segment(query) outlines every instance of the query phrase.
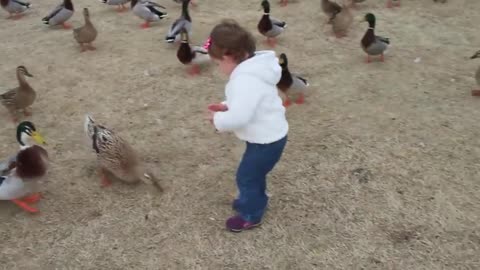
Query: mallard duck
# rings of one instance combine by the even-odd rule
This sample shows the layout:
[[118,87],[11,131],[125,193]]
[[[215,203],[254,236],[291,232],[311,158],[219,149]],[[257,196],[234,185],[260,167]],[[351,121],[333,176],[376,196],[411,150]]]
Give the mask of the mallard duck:
[[183,0],[181,16],[176,20],[173,23],[170,27],[165,39],[167,43],[172,43],[176,41],[180,40],[180,33],[182,29],[186,29],[189,34],[191,33],[192,24],[192,20],[189,14],[188,10],[188,6],[190,2],[190,0]]
[[42,19],[42,20],[45,24],[53,26],[56,25],[62,24],[65,29],[70,29],[71,25],[67,24],[66,21],[71,18],[74,13],[74,8],[73,4],[71,0],[64,0],[62,3],[55,7],[55,9],[47,16]]
[[[478,67],[475,74],[475,79],[478,87],[479,86],[480,88],[480,67]],[[474,54],[474,55],[469,58],[472,59],[480,58],[480,50]],[[476,96],[480,96],[480,89],[478,90],[472,90],[472,95]]]
[[280,35],[287,27],[287,23],[283,21],[280,21],[274,18],[270,17],[270,5],[268,0],[263,0],[261,4],[264,10],[264,14],[260,20],[257,26],[258,29],[261,34],[267,37],[267,43],[271,46],[275,46],[276,41],[276,37]]
[[112,5],[117,6],[117,12],[122,12],[128,10],[128,9],[129,8],[124,5],[131,1],[129,0],[101,0],[101,2],[108,5]]
[[28,204],[37,202],[40,198],[38,191],[38,181],[46,175],[48,167],[48,154],[46,150],[40,146],[32,143],[42,144],[46,144],[42,136],[36,130],[35,126],[30,121],[24,121],[17,126],[17,140],[20,145],[20,149],[17,154],[0,163],[0,170],[2,174],[0,177],[0,200],[10,200],[25,210],[32,213],[38,212],[38,210]]
[[191,47],[189,43],[189,39],[188,32],[183,28],[180,33],[181,35],[181,43],[177,51],[177,57],[182,64],[190,66],[188,73],[191,75],[196,75],[200,73],[200,65],[206,63],[210,61],[210,57],[208,53],[208,47],[199,46],[195,46]]
[[146,171],[143,165],[140,161],[136,153],[130,145],[118,135],[103,125],[97,124],[91,116],[86,115],[84,126],[84,129],[88,138],[91,142],[91,146],[96,153],[98,165],[103,187],[111,185],[111,181],[108,176],[109,175],[113,176],[126,183],[133,184],[143,181],[152,183],[155,187],[161,191],[163,190],[156,177],[150,172]]
[[367,63],[371,62],[370,61],[370,56],[374,56],[379,55],[382,62],[384,61],[384,53],[387,49],[390,43],[390,39],[388,38],[375,35],[375,27],[376,19],[373,13],[367,13],[363,19],[368,22],[369,26],[361,41],[361,46],[363,50],[367,53]]
[[349,29],[353,21],[353,15],[349,7],[345,5],[343,5],[341,11],[334,16],[331,22],[332,26],[332,30],[338,39],[339,38],[346,36]]
[[340,13],[342,8],[340,5],[335,2],[333,2],[329,0],[322,0],[321,2],[321,6],[322,10],[327,16],[327,23],[331,23],[334,18],[335,18],[336,14]]
[[73,30],[73,34],[76,41],[80,44],[81,48],[82,53],[83,52],[87,50],[93,50],[97,49],[92,45],[92,42],[96,39],[97,35],[97,31],[90,19],[90,16],[88,8],[84,8],[83,10],[83,14],[85,23],[83,27],[76,28]]
[[167,9],[166,8],[156,3],[150,1],[144,0],[131,0],[131,7],[133,11],[134,14],[139,17],[146,21],[140,26],[143,28],[147,28],[150,26],[150,22],[157,21],[158,21],[168,16],[167,12],[162,12],[155,8],[159,7],[165,9]]
[[16,69],[16,74],[19,86],[4,93],[0,95],[0,102],[6,107],[15,123],[17,120],[17,113],[19,110],[23,110],[24,115],[27,116],[31,115],[31,111],[29,111],[29,107],[32,105],[36,98],[36,92],[29,84],[26,80],[24,76],[33,77],[33,75],[29,73],[25,66],[18,66]]
[[0,0],[0,4],[4,10],[5,10],[9,13],[9,17],[6,19],[18,19],[23,16],[24,12],[31,7],[31,4],[28,2],[17,0]]
[[387,0],[387,8],[398,7],[400,7],[401,3],[400,5],[400,0]]
[[285,94],[286,98],[284,101],[284,106],[287,107],[291,105],[290,101],[290,97],[295,96],[297,97],[295,103],[300,104],[304,104],[304,95],[309,85],[308,81],[304,78],[300,77],[299,75],[293,74],[289,71],[288,64],[288,60],[286,54],[282,53],[279,57],[279,63],[282,69],[281,77],[278,83],[277,82],[277,87]]

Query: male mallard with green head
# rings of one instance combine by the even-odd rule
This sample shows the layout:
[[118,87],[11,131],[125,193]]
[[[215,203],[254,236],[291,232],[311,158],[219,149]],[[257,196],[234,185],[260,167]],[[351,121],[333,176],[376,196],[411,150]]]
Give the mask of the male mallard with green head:
[[367,53],[367,63],[370,63],[370,56],[375,56],[379,55],[382,62],[384,61],[384,53],[387,49],[390,43],[390,39],[385,37],[377,36],[374,31],[375,29],[376,19],[373,13],[367,13],[363,19],[368,22],[369,26],[361,41],[361,46],[363,50]]
[[278,20],[274,18],[270,17],[270,5],[268,0],[263,0],[261,4],[264,10],[264,14],[258,23],[257,28],[261,34],[267,37],[266,43],[273,47],[276,43],[276,38],[285,30],[287,26],[286,22]]
[[17,0],[0,0],[0,4],[4,10],[8,12],[10,16],[6,18],[8,19],[18,19],[22,17],[25,11],[31,7],[31,4],[28,2]]
[[0,163],[0,169],[1,173],[0,180],[0,200],[10,200],[28,212],[34,213],[39,211],[28,204],[37,202],[40,198],[38,191],[38,182],[46,175],[48,167],[48,154],[46,150],[40,146],[32,143],[42,144],[46,144],[43,138],[38,132],[32,122],[24,121],[17,126],[17,140],[20,145],[20,149],[18,153],[5,161]]
[[279,57],[279,63],[282,69],[281,77],[277,85],[281,92],[285,94],[286,98],[283,104],[286,107],[291,106],[290,99],[292,96],[296,96],[296,100],[295,103],[300,104],[304,104],[304,99],[305,93],[309,84],[307,80],[298,75],[294,74],[289,71],[288,64],[288,60],[286,54],[282,53]]

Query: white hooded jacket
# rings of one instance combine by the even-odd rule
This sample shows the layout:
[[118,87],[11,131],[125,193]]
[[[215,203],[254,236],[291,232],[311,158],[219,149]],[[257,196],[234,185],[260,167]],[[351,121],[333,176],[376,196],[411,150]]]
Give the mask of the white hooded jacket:
[[278,94],[276,85],[280,79],[281,75],[281,68],[278,62],[278,59],[273,51],[257,51],[254,56],[242,62],[234,69],[226,86],[225,91],[226,99],[223,103],[227,105],[228,111],[215,113],[213,121],[216,128],[219,132],[233,131],[239,139],[252,143],[265,144],[275,142],[287,135],[289,127],[285,114],[285,109]]

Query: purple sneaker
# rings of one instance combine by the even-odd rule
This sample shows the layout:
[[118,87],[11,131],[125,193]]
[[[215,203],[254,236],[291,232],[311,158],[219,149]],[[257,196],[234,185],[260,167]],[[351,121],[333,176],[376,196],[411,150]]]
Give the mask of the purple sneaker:
[[249,222],[245,220],[244,220],[241,216],[237,215],[230,218],[226,221],[226,228],[232,232],[242,232],[242,231],[251,229],[261,225],[261,221],[254,223],[256,222]]

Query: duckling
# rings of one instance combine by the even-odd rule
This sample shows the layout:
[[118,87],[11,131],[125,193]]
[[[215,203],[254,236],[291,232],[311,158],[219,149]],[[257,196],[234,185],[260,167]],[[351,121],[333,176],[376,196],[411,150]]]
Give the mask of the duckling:
[[155,8],[157,7],[161,7],[159,8],[167,9],[166,8],[160,5],[150,1],[144,0],[131,0],[131,7],[135,15],[141,18],[146,21],[140,26],[143,28],[149,28],[150,26],[150,22],[157,21],[158,21],[168,16],[167,12],[162,12]]
[[400,5],[400,0],[387,0],[387,8],[400,7],[401,3]]
[[279,63],[282,69],[281,77],[278,83],[277,82],[277,87],[284,93],[286,97],[283,105],[286,107],[291,106],[290,99],[291,96],[297,96],[295,103],[300,104],[304,104],[304,95],[309,85],[308,81],[304,78],[303,78],[298,75],[290,73],[288,66],[288,60],[286,54],[282,53],[279,57]]
[[117,12],[123,12],[129,9],[124,5],[130,1],[131,0],[101,0],[102,3],[109,5],[113,5],[117,6]]
[[29,205],[40,200],[40,195],[38,192],[38,182],[46,175],[48,167],[48,154],[46,150],[40,146],[32,143],[32,141],[42,145],[46,144],[42,136],[36,130],[35,126],[30,121],[23,121],[17,127],[17,140],[20,144],[20,148],[19,152],[5,161],[0,163],[0,169],[3,173],[0,177],[0,200],[10,200],[26,211],[32,213],[37,213],[39,210]]
[[328,24],[332,22],[336,15],[341,12],[342,7],[338,4],[329,0],[322,0],[321,2],[321,6],[322,10],[327,16],[327,22]]
[[273,47],[276,43],[276,37],[280,35],[287,27],[287,23],[283,21],[280,21],[274,18],[270,17],[270,5],[268,0],[263,0],[261,4],[264,10],[264,14],[258,23],[257,28],[261,34],[267,37],[266,43]]
[[208,53],[208,46],[195,46],[191,47],[189,44],[189,38],[187,30],[183,27],[180,33],[181,35],[181,43],[177,51],[177,57],[182,64],[190,66],[188,73],[193,76],[200,74],[200,65],[206,63],[210,61],[210,57]]
[[180,17],[176,20],[173,23],[170,27],[165,39],[167,43],[172,43],[176,41],[180,40],[180,33],[182,29],[186,29],[189,34],[191,33],[192,24],[192,20],[189,14],[188,10],[188,6],[190,2],[190,0],[183,0],[182,7],[182,12]]
[[55,9],[47,16],[42,19],[42,20],[45,24],[52,25],[57,25],[62,24],[65,30],[66,29],[70,29],[71,25],[67,24],[66,21],[71,18],[74,12],[74,8],[73,4],[71,0],[64,0],[62,3],[55,7]]
[[137,154],[131,146],[117,134],[103,125],[97,124],[91,116],[86,115],[84,126],[85,133],[91,142],[91,146],[96,153],[99,173],[102,179],[102,187],[110,186],[111,182],[107,175],[113,176],[126,183],[133,184],[143,181],[152,183],[159,191],[164,191],[158,180],[152,173],[145,170],[144,166],[140,161]]
[[83,13],[85,24],[84,26],[77,28],[73,29],[73,34],[76,41],[80,44],[81,48],[82,53],[83,52],[87,50],[93,50],[97,49],[92,45],[92,42],[96,39],[97,35],[97,31],[90,19],[90,16],[88,8],[84,8]]
[[22,17],[25,11],[31,7],[31,4],[28,2],[17,0],[0,0],[0,4],[4,10],[8,12],[10,16],[6,18],[8,19],[18,19]]
[[331,22],[332,26],[332,29],[337,38],[340,38],[346,36],[349,28],[351,25],[353,21],[353,15],[351,12],[350,7],[343,5],[341,11],[334,16]]
[[367,53],[367,63],[370,63],[370,56],[374,56],[379,55],[382,62],[384,61],[384,53],[387,49],[390,43],[390,39],[388,38],[375,35],[375,27],[376,19],[373,13],[367,13],[363,19],[368,22],[369,26],[361,41],[361,46],[363,50]]
[[[478,87],[479,86],[480,88],[480,67],[476,70],[475,77],[475,79]],[[474,55],[469,58],[472,59],[480,58],[480,50],[479,49]],[[480,96],[480,89],[478,90],[472,90],[472,95],[475,96]]]
[[36,98],[36,92],[29,84],[26,80],[24,76],[33,77],[26,68],[24,65],[16,67],[16,74],[19,86],[4,93],[0,95],[0,102],[6,107],[15,123],[17,120],[17,113],[19,110],[23,110],[24,115],[27,116],[31,115],[29,108],[32,105]]

